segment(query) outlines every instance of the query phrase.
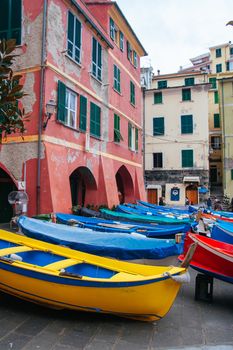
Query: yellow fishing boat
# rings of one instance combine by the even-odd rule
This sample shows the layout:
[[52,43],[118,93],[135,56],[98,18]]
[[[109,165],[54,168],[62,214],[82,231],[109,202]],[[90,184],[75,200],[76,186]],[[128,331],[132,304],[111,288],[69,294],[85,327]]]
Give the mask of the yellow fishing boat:
[[55,308],[79,310],[92,312],[109,313],[121,316],[150,321],[161,319],[169,310],[175,299],[181,284],[181,280],[187,273],[186,268],[168,266],[150,266],[134,264],[96,256],[33,239],[9,232],[0,229],[0,290],[23,299]]

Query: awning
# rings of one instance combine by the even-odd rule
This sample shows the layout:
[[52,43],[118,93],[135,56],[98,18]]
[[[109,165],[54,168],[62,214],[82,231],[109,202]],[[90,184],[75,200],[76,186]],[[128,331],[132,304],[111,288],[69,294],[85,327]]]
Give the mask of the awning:
[[149,184],[147,186],[146,184],[146,189],[161,189],[161,185]]
[[198,192],[202,194],[205,194],[210,191],[205,187],[199,187],[198,190]]
[[185,182],[196,183],[200,183],[200,179],[197,175],[196,177],[194,176],[185,176],[183,179],[184,184]]

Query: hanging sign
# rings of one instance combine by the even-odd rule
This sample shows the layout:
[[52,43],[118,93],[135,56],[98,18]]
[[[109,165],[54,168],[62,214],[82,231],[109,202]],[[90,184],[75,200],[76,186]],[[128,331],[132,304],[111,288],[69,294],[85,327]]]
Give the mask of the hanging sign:
[[171,201],[179,201],[180,199],[180,189],[176,187],[173,187],[171,190]]

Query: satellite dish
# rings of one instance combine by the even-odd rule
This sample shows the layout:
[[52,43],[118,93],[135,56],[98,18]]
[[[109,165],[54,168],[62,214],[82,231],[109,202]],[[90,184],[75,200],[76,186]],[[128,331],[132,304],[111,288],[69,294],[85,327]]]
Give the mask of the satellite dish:
[[14,191],[10,192],[8,196],[8,200],[9,204],[13,205],[14,204],[18,203],[19,202],[22,204],[27,204],[28,200],[28,194],[27,196],[26,192],[18,191]]

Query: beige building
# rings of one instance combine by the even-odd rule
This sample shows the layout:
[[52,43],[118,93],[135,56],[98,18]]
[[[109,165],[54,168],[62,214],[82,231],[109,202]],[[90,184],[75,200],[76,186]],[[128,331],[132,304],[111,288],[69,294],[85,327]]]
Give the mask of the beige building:
[[209,177],[209,151],[208,104],[208,93],[209,87],[207,73],[198,71],[200,72],[187,72],[163,75],[157,75],[153,77],[151,88],[145,91],[145,176],[148,195],[148,200],[154,203],[158,202],[159,196],[164,196],[167,204],[180,205],[184,205],[186,196],[193,204],[198,203],[199,199],[198,188],[202,185],[208,187]]

